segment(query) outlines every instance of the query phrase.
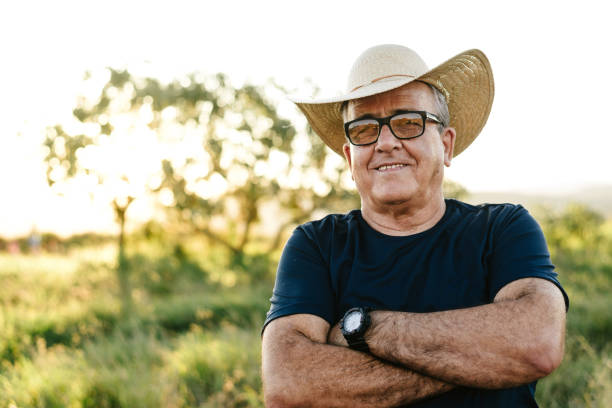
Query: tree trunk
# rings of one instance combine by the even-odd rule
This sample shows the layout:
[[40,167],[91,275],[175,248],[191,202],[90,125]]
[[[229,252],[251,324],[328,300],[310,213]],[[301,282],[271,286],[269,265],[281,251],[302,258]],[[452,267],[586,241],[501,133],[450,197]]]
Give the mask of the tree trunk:
[[113,203],[116,216],[120,226],[120,230],[118,240],[118,255],[117,274],[119,286],[122,311],[122,315],[126,316],[130,315],[132,308],[132,297],[129,279],[129,270],[125,253],[125,229],[126,213],[127,209],[133,200],[133,197],[128,197],[127,203],[122,206],[115,200]]

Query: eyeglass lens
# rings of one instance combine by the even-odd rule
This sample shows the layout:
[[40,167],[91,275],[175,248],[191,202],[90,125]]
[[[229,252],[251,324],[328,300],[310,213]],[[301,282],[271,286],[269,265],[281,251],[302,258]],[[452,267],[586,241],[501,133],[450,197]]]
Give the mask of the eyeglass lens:
[[[424,123],[423,118],[419,113],[402,113],[392,117],[389,122],[392,131],[397,138],[412,138],[423,134]],[[374,143],[379,135],[379,129],[380,125],[378,121],[374,119],[363,119],[350,124],[348,128],[348,135],[352,142],[357,145]]]

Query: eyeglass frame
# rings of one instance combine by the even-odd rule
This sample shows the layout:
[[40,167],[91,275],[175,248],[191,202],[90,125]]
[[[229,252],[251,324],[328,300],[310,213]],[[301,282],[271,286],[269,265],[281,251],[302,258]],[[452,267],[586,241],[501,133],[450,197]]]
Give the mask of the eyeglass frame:
[[[389,116],[381,118],[367,116],[358,118],[344,123],[344,127],[345,135],[351,144],[358,146],[367,146],[376,143],[380,136],[383,126],[387,125],[390,131],[394,137],[400,140],[410,140],[422,136],[425,132],[427,120],[430,120],[439,124],[439,125],[446,126],[435,114],[425,111],[401,110]],[[396,135],[391,126],[391,118],[408,113],[416,113],[420,115],[423,121],[423,126],[420,134],[409,137],[400,137]],[[353,142],[349,135],[349,126],[354,123],[363,120],[373,120],[378,122],[379,127],[377,137],[371,142],[363,144],[358,144]]]

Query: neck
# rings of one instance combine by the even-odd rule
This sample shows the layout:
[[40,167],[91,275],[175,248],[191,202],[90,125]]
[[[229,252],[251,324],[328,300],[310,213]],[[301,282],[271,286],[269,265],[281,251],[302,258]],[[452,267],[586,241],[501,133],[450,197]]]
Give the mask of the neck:
[[413,235],[427,230],[433,227],[443,216],[446,210],[446,206],[442,193],[434,199],[428,200],[422,205],[416,205],[410,202],[393,203],[378,207],[364,204],[361,209],[364,220],[374,229],[384,234],[394,236],[402,236]]

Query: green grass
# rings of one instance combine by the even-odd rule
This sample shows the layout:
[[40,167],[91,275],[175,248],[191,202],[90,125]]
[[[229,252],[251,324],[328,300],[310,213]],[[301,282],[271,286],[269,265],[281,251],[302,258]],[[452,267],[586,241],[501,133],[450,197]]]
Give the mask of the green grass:
[[268,306],[270,282],[236,285],[239,281],[248,282],[246,278],[235,279],[232,286],[211,278],[203,266],[184,254],[143,254],[130,256],[135,307],[131,319],[122,318],[114,267],[114,252],[89,248],[63,256],[53,255],[19,256],[0,254],[0,315],[0,407],[198,407],[229,406],[242,407],[261,406],[260,351],[259,330]]
[[593,259],[593,265],[573,264],[567,261],[558,268],[560,278],[570,298],[570,307],[567,318],[567,330],[564,360],[559,368],[549,376],[539,382],[536,394],[537,399],[542,407],[571,407],[606,408],[612,406],[612,295],[612,269],[600,259]]
[[0,406],[39,407],[198,407],[228,406],[241,407],[263,406],[260,393],[261,383],[259,372],[259,336],[257,332],[228,325],[208,334],[194,324],[190,330],[175,337],[169,337],[153,330],[136,326],[124,327],[100,339],[88,341],[79,349],[72,349],[62,346],[47,348],[41,342],[31,358],[20,359],[0,375]]
[[[131,318],[122,317],[115,272],[115,251],[109,246],[84,248],[62,255],[15,256],[0,253],[0,331],[0,407],[137,407],[262,407],[260,364],[260,327],[267,310],[272,281],[260,277],[268,275],[273,261],[258,257],[231,262],[221,252],[207,258],[204,250],[192,242],[183,247],[145,244],[139,241],[128,258],[135,302]],[[601,256],[586,263],[584,255],[564,254],[558,266],[561,281],[570,295],[565,359],[559,369],[538,383],[537,399],[541,407],[576,407],[599,408],[612,406],[612,269],[609,256]],[[250,268],[256,269],[255,278],[246,272]]]

